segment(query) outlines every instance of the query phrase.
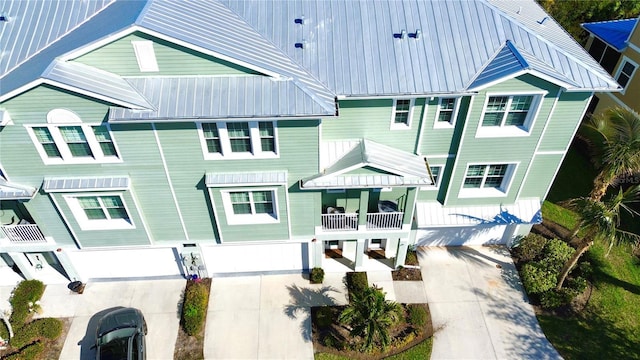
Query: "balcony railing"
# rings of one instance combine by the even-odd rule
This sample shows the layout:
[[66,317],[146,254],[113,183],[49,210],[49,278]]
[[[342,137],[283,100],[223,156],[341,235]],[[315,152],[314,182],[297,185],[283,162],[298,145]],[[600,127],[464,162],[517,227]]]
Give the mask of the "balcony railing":
[[47,242],[46,238],[42,233],[37,225],[33,224],[25,224],[21,225],[17,224],[18,225],[5,225],[0,227],[5,236],[8,238],[10,243],[30,244],[31,243],[43,243]]
[[367,213],[367,229],[402,229],[403,212],[382,212],[380,213]]
[[[332,230],[349,231],[358,230],[358,213],[339,213],[337,214],[322,214],[322,229],[331,231]],[[368,213],[366,229],[401,229],[404,212],[382,212],[380,213]]]

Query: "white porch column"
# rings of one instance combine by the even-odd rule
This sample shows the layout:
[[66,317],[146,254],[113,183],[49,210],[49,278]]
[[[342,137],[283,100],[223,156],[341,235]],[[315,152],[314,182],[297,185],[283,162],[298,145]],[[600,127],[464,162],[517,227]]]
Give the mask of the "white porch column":
[[394,264],[394,267],[397,268],[400,266],[404,265],[406,258],[409,243],[409,239],[407,238],[400,238],[398,242],[398,246]]
[[61,248],[54,252],[54,253],[58,260],[60,264],[64,269],[68,276],[71,282],[76,281],[80,281],[85,283],[87,279],[83,277],[78,273],[73,264],[71,260],[65,251]]
[[22,274],[27,280],[31,280],[36,278],[34,274],[35,270],[26,257],[24,253],[16,252],[8,252],[7,254],[9,255]]
[[324,241],[320,240],[314,239],[309,245],[311,256],[311,268],[316,267],[322,267],[322,264],[324,252]]
[[356,244],[355,263],[355,270],[358,271],[363,265],[365,246],[365,240],[366,239],[362,238],[356,240]]

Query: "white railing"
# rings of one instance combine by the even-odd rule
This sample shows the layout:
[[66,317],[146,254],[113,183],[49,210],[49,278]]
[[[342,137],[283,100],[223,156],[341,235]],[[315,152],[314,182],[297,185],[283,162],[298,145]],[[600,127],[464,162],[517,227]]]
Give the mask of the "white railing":
[[11,243],[42,243],[46,242],[46,238],[42,233],[37,225],[33,224],[25,224],[21,225],[6,225],[1,227],[3,234],[8,238]]
[[357,230],[358,226],[358,214],[354,213],[341,213],[337,214],[322,214],[322,230]]
[[382,212],[380,213],[367,213],[367,229],[402,229],[403,212]]

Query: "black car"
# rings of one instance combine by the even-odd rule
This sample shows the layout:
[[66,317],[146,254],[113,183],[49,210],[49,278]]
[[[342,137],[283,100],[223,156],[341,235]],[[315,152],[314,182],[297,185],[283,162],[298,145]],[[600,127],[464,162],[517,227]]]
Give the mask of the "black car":
[[146,322],[140,310],[133,308],[122,308],[110,312],[106,314],[99,320],[96,335],[96,360],[142,360],[146,359],[145,335],[147,334],[147,329]]

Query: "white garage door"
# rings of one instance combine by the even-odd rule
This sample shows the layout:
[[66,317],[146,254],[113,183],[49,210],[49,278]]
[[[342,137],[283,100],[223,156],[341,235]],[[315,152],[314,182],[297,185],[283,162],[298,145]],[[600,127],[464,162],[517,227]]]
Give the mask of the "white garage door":
[[418,229],[416,235],[416,244],[419,246],[447,246],[476,245],[505,244],[504,234],[507,227],[506,225],[478,225],[470,227],[439,227]]
[[172,276],[181,276],[181,266],[176,259],[175,253],[173,248],[157,248],[155,249],[133,249],[111,250],[86,250],[70,251],[67,253],[76,269],[85,279],[118,278],[155,277]]
[[278,271],[297,271],[307,267],[308,261],[308,244],[294,243],[279,244],[225,245],[206,247],[201,248],[205,259],[209,275],[218,273],[255,272]]

